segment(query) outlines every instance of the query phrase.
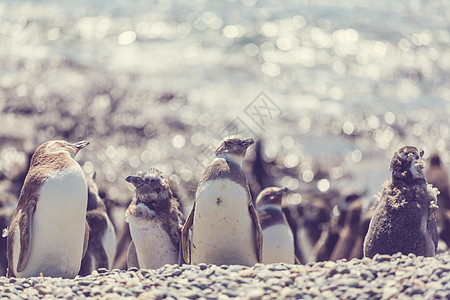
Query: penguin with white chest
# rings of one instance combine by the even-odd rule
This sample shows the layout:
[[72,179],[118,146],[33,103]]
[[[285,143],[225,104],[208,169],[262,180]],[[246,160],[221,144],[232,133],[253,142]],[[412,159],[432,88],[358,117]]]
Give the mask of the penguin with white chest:
[[294,236],[283,212],[281,208],[282,196],[287,190],[287,188],[270,187],[261,191],[256,200],[256,209],[257,209],[263,233],[262,263],[266,264],[275,263],[287,263],[294,264],[295,262]]
[[90,227],[89,240],[87,250],[81,264],[81,268],[79,274],[84,276],[91,274],[93,270],[101,268],[111,269],[116,255],[116,233],[113,225],[107,213],[105,204],[99,195],[98,188],[95,182],[96,173],[95,172],[88,178],[88,201],[86,219]]
[[372,258],[377,253],[390,255],[400,252],[405,255],[412,253],[418,256],[435,256],[438,240],[438,234],[436,225],[437,199],[438,191],[426,182],[423,170],[424,166],[422,158],[423,152],[412,146],[405,146],[398,150],[391,161],[390,166],[392,173],[392,180],[386,179],[381,197],[377,200],[373,216],[370,222],[369,228],[364,241],[364,256]]
[[169,186],[169,181],[163,177],[161,172],[155,169],[151,169],[148,173],[139,172],[136,176],[128,176],[125,180],[133,184],[135,188],[136,195],[133,199],[126,212],[126,221],[129,225],[132,240],[129,247],[127,262],[128,267],[134,267],[150,269],[155,269],[163,266],[166,264],[181,264],[181,227],[184,222],[184,218],[179,209],[178,199],[174,198]]
[[87,194],[87,185],[83,171],[74,158],[78,151],[90,144],[84,141],[73,144],[64,141],[50,141],[39,146],[33,155],[28,173],[25,179],[19,198],[18,204],[8,230],[7,241],[8,277],[29,277],[42,275],[53,277],[73,278],[79,273],[81,261],[86,251],[89,232],[86,220]]
[[[250,266],[261,261],[262,239],[262,232],[257,213],[252,201],[246,177],[242,169],[242,162],[245,156],[247,148],[254,143],[254,139],[246,139],[236,136],[232,136],[224,139],[216,150],[216,158],[206,169],[198,185],[195,200],[190,213],[182,230],[183,242],[183,255],[186,262],[194,264],[203,263],[221,265],[237,264]],[[192,235],[189,243],[190,229],[192,229]]]

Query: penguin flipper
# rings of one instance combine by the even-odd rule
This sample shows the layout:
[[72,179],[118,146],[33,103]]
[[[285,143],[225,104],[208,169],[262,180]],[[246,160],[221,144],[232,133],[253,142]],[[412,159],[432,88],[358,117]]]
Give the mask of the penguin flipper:
[[17,272],[23,271],[27,263],[31,250],[31,244],[32,224],[33,216],[36,206],[36,201],[29,201],[26,207],[21,213],[19,217],[20,242],[20,250],[17,267]]
[[89,246],[91,252],[95,259],[96,263],[94,267],[95,269],[104,268],[108,269],[109,267],[109,262],[107,254],[105,250],[101,241],[101,239],[93,241],[91,238],[91,242]]
[[86,220],[85,224],[85,228],[84,241],[83,247],[82,258],[85,256],[87,251],[89,239],[89,234],[90,228],[88,223]]
[[127,266],[128,268],[135,267],[139,268],[139,265],[135,245],[133,241],[131,241],[128,249],[127,258]]
[[436,220],[434,219],[427,221],[427,233],[430,237],[430,242],[432,242],[430,246],[430,247],[432,250],[431,252],[430,250],[429,256],[434,256],[436,253],[438,244],[439,236],[437,228]]
[[256,235],[256,239],[257,259],[260,264],[262,261],[262,252],[263,234],[262,229],[258,215],[257,211],[255,207],[251,201],[249,203],[249,212],[250,216],[252,219],[255,226]]
[[185,223],[182,228],[182,242],[181,240],[182,247],[182,251],[184,260],[187,264],[191,262],[190,251],[189,235],[189,231],[193,224],[196,203],[194,200],[193,205],[191,211]]

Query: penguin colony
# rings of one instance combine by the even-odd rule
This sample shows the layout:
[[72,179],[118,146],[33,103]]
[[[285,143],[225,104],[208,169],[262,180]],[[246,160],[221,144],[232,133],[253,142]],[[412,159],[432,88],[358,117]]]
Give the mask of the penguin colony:
[[[159,170],[153,169],[128,176],[125,180],[134,187],[135,195],[125,212],[125,218],[131,238],[127,248],[126,267],[158,268],[168,264],[237,264],[250,266],[259,263],[305,263],[310,261],[331,260],[364,256],[370,258],[377,254],[413,253],[417,255],[434,256],[438,250],[439,224],[447,224],[446,211],[439,214],[437,204],[449,205],[439,198],[439,191],[426,178],[441,189],[441,195],[450,194],[448,184],[442,180],[448,177],[437,156],[432,155],[432,165],[425,175],[423,151],[411,146],[402,147],[394,155],[390,163],[391,177],[384,182],[382,193],[371,210],[363,213],[361,195],[348,195],[342,200],[339,218],[330,220],[325,199],[317,199],[309,205],[288,208],[282,205],[283,196],[288,192],[287,188],[265,187],[253,200],[242,164],[248,148],[256,141],[238,136],[230,136],[222,140],[215,153],[216,157],[205,170],[198,185],[190,212],[186,218],[182,214],[179,202],[169,180]],[[9,224],[2,234],[6,239],[7,277],[45,276],[73,278],[77,275],[89,275],[93,270],[101,268],[111,269],[119,255],[117,245],[121,244],[104,201],[100,197],[95,181],[95,173],[87,178],[74,156],[90,143],[86,141],[71,143],[64,141],[49,141],[39,146],[31,158],[29,169],[24,181],[15,210],[10,220],[2,215],[2,224]],[[1,200],[1,213],[6,202]],[[258,141],[256,152],[261,147]],[[308,247],[310,252],[301,250]]]

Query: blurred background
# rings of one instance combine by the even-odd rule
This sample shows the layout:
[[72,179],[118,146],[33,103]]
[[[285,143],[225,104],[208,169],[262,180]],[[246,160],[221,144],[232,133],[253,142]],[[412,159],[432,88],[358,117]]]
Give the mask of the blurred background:
[[255,137],[261,143],[250,149],[245,167],[254,194],[267,185],[287,186],[290,191],[285,200],[285,206],[303,206],[314,198],[326,199],[330,215],[325,219],[339,216],[346,207],[339,204],[350,195],[364,197],[363,212],[369,206],[384,179],[389,176],[388,166],[394,152],[406,143],[425,150],[425,160],[437,150],[445,167],[450,161],[449,143],[450,77],[450,3],[444,0],[358,1],[268,1],[247,0],[225,1],[50,1],[1,1],[0,9],[0,187],[3,198],[17,199],[28,165],[29,157],[37,146],[48,140],[63,139],[73,142],[87,139],[92,143],[76,157],[87,174],[97,171],[97,181],[102,196],[116,205],[127,205],[134,193],[124,180],[126,176],[151,167],[158,168],[171,179],[187,210],[203,169],[208,147],[213,147],[229,130]]

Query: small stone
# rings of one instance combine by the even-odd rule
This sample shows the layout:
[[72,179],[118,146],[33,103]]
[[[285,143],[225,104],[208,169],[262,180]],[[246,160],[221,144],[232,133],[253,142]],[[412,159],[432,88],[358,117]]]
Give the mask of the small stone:
[[256,300],[261,298],[265,293],[264,289],[258,288],[253,288],[249,290],[245,295],[248,299],[252,300]]
[[255,272],[251,269],[247,269],[242,271],[238,274],[242,277],[255,277]]
[[424,292],[421,288],[417,287],[412,287],[410,294],[413,295],[422,295]]
[[97,272],[100,274],[106,273],[109,271],[105,268],[100,268],[96,270],[98,271]]
[[398,294],[398,289],[395,287],[385,287],[383,290],[383,299],[390,299]]
[[13,277],[11,278],[9,278],[8,281],[9,283],[13,283],[17,282],[17,279]]

